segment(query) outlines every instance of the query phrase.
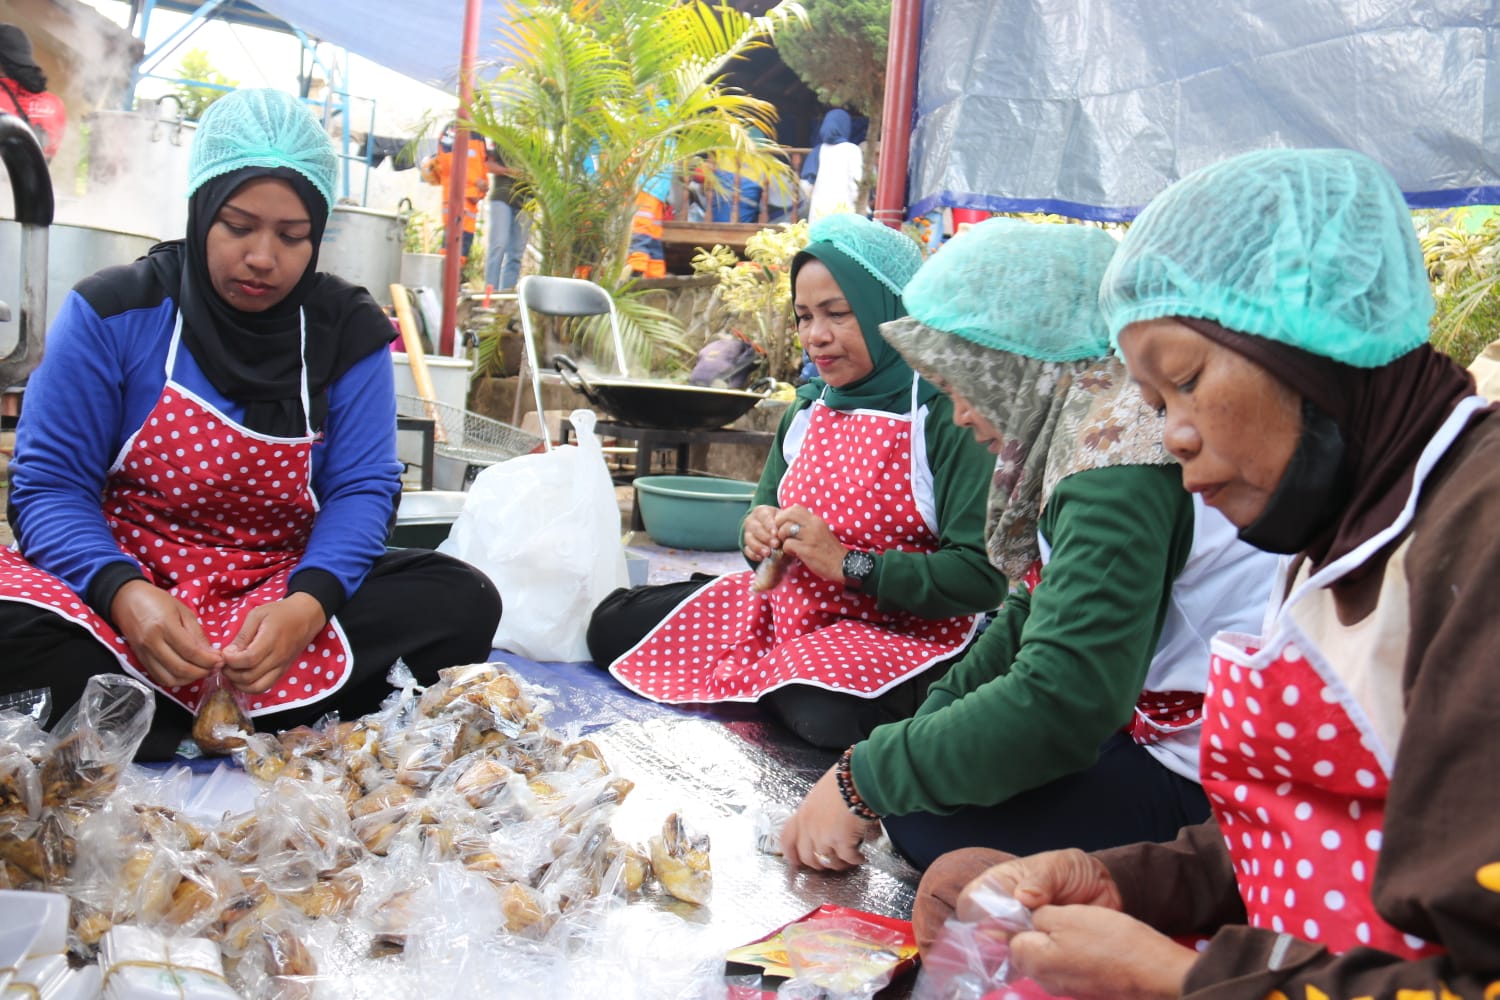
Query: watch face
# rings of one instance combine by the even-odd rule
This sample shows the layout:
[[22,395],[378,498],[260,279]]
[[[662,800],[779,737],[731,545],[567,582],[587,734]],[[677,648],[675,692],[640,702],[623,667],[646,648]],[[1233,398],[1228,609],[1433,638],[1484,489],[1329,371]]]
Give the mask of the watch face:
[[874,558],[870,553],[857,550],[850,550],[846,555],[843,562],[842,570],[847,582],[846,585],[858,589],[874,569]]

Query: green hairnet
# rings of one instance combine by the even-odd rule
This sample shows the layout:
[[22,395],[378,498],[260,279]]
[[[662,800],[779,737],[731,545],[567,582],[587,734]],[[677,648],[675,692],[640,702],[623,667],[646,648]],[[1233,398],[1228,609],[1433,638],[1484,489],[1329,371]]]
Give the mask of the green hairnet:
[[1194,172],[1159,195],[1132,225],[1102,283],[1101,304],[1113,339],[1130,323],[1172,316],[1209,319],[1229,329],[1281,342],[1355,367],[1379,367],[1426,343],[1434,305],[1409,210],[1393,178],[1371,158],[1348,150],[1267,150],[1245,154]]
[[948,241],[909,283],[903,297],[909,315],[927,326],[947,332],[985,347],[1048,361],[1067,361],[1104,357],[1110,353],[1108,333],[1098,308],[1098,286],[1117,244],[1109,234],[1098,228],[1074,224],[1041,224],[997,217],[979,224]]
[[212,104],[202,118],[191,147],[188,188],[189,197],[207,180],[250,166],[285,167],[304,175],[323,197],[331,212],[337,159],[331,142],[309,109],[293,96],[271,89],[235,90]]
[[900,231],[851,213],[841,213],[822,217],[810,226],[808,244],[828,243],[852,259],[896,296],[901,296],[906,285],[922,265],[922,254],[915,241]]

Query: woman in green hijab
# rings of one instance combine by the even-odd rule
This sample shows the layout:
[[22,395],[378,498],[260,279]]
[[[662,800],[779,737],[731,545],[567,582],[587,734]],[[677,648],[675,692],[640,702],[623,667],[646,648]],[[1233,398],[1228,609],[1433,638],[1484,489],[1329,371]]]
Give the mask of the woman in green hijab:
[[916,374],[879,335],[879,324],[905,315],[900,292],[922,261],[914,243],[899,232],[854,215],[821,219],[791,266],[799,336],[820,374],[800,389],[780,426],[742,530],[745,556],[754,565],[775,555],[785,572],[774,586],[758,591],[752,571],[614,593],[595,611],[588,635],[591,654],[623,684],[648,698],[667,703],[762,702],[798,736],[820,747],[848,746],[882,723],[907,717],[975,632],[979,613],[999,605],[1005,578],[987,562],[983,538],[985,502],[993,459],[967,432],[952,423],[952,403]]

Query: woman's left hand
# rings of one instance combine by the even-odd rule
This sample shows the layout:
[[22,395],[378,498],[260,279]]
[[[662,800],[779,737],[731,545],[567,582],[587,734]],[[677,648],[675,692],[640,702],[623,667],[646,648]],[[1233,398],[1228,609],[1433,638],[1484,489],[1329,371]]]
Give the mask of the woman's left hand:
[[800,561],[817,576],[827,581],[843,584],[843,561],[847,550],[824,521],[804,506],[796,505],[780,511],[776,518],[776,530],[782,548]]
[[237,689],[250,694],[264,693],[276,684],[299,652],[312,642],[327,622],[322,605],[308,593],[292,593],[282,600],[256,607],[248,615],[238,635],[222,650],[226,664],[223,673]]
[[864,840],[877,834],[880,823],[861,819],[848,809],[839,792],[834,769],[830,768],[811,789],[783,828],[781,839],[782,853],[790,864],[820,870],[843,870],[863,864],[866,860],[859,847]]
[[1044,906],[1032,914],[1035,930],[1017,934],[1010,939],[1011,959],[1014,969],[1037,982],[1051,994],[1082,1000],[1174,1000],[1182,995],[1183,983],[1198,954],[1123,913],[1099,905]]

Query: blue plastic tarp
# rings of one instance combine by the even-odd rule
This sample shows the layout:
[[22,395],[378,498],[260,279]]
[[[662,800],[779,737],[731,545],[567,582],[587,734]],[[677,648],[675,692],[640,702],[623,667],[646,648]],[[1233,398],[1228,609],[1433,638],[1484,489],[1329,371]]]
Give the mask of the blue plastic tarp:
[[1367,153],[1390,169],[1415,207],[1500,203],[1500,0],[1155,0],[925,0],[909,189],[913,216],[943,205],[1002,211],[1045,211],[1098,220],[1128,219],[1168,184],[1201,166],[1247,150],[1275,147],[1348,147]]
[[[256,5],[313,37],[345,48],[371,61],[433,86],[456,91],[466,8],[465,0],[321,0],[317,4],[301,0],[255,0]],[[499,43],[509,23],[506,0],[482,0],[478,54],[480,72],[503,61]]]

